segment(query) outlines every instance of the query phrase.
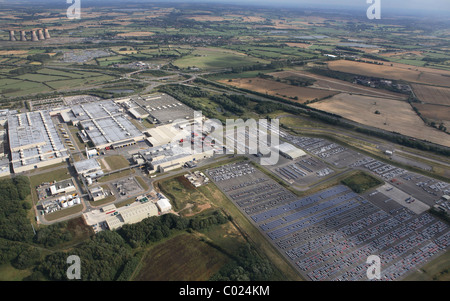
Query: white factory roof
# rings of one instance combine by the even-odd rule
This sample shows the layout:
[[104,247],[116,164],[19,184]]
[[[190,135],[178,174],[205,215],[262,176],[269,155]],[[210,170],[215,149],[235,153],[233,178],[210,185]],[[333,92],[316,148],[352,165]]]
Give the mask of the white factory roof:
[[149,202],[145,203],[139,204],[134,204],[130,206],[126,207],[117,208],[113,205],[102,207],[103,212],[110,212],[116,210],[117,214],[108,214],[105,220],[107,223],[109,228],[112,230],[116,229],[120,227],[124,224],[131,224],[139,222],[146,218],[158,215],[158,209],[154,203]]
[[280,151],[280,153],[283,153],[289,156],[294,159],[303,156],[307,154],[302,150],[289,143],[280,143],[278,147],[274,147]]
[[48,111],[35,111],[14,115],[8,115],[8,127],[9,145],[11,152],[11,159],[14,170],[27,166],[32,166],[32,169],[35,165],[56,160],[61,161],[68,156],[67,150],[58,136],[57,131],[52,121]]
[[89,159],[75,162],[73,164],[78,174],[82,174],[93,171],[94,170],[101,170],[101,166],[99,162],[94,158]]
[[168,199],[164,198],[162,198],[157,201],[157,205],[161,212],[166,212],[171,210],[172,208],[172,207]]
[[121,107],[111,100],[92,102],[73,106],[70,114],[69,115],[73,122],[80,122],[89,137],[96,147],[100,147],[106,145],[143,136],[142,132],[129,120],[125,116]]
[[148,217],[158,215],[158,210],[155,204],[151,203],[152,202],[148,202],[146,203],[145,203],[133,206],[126,207],[120,210],[120,214],[122,217],[124,221],[124,223],[128,223],[130,224],[134,223],[139,222]]
[[180,140],[174,138],[184,138],[189,137],[190,133],[186,129],[181,129],[177,126],[174,126],[170,124],[159,126],[158,127],[147,130],[147,132],[150,137],[147,138],[148,142],[149,142],[154,146],[160,146],[172,142],[172,140]]

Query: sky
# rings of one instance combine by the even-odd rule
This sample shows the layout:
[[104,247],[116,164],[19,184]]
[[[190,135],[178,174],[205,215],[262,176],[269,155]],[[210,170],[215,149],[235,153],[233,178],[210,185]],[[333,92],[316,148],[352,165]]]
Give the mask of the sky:
[[[380,1],[381,5],[381,11],[387,13],[396,13],[403,12],[407,14],[409,12],[431,12],[435,11],[444,16],[447,12],[450,20],[450,0],[120,0],[120,2],[132,2],[136,3],[141,2],[181,2],[192,3],[196,2],[213,3],[251,4],[261,4],[269,6],[284,7],[307,8],[327,8],[358,9],[367,9],[372,4],[367,4],[367,1]],[[47,1],[55,3],[56,2],[66,3],[66,0],[32,0],[38,2],[43,2]],[[4,2],[12,4],[16,2],[22,2],[25,0],[0,0],[0,3]],[[116,2],[119,0],[94,0],[97,2]],[[81,4],[90,2],[93,0],[79,0]]]
[[[356,9],[367,8],[372,4],[367,4],[367,0],[209,0],[205,0],[209,2],[226,2],[240,4],[263,4],[277,6],[291,6],[301,8],[305,6],[327,8],[352,8]],[[449,13],[449,20],[450,18],[450,0],[379,0],[381,4],[381,10],[386,12],[411,11],[434,11],[441,12],[445,11]],[[187,0],[191,2],[196,0]]]

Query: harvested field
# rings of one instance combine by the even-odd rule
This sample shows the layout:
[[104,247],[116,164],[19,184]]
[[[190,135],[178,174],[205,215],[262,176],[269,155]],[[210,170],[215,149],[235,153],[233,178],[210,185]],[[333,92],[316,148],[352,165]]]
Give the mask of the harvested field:
[[1,50],[0,53],[0,55],[19,55],[28,54],[28,51],[26,50]]
[[409,65],[394,63],[383,62],[385,65],[380,65],[367,63],[343,60],[334,61],[328,62],[328,66],[331,70],[368,76],[390,79],[407,81],[413,83],[417,83],[435,85],[447,87],[450,87],[450,71],[440,70],[422,67],[417,67]]
[[[389,131],[393,131],[419,139],[425,140],[450,147],[450,141],[448,134],[426,125],[424,123],[407,102],[388,99],[383,99],[365,96],[351,95],[343,93],[329,99],[312,104],[309,106],[325,111],[337,114],[343,117],[365,125],[371,126]],[[381,114],[374,114],[377,110]]]
[[265,20],[265,18],[254,16],[240,16],[243,22],[264,22]]
[[189,19],[193,19],[193,20],[201,22],[206,21],[215,22],[219,22],[227,20],[232,20],[232,18],[227,18],[219,16],[197,15],[199,16],[192,16],[187,18]]
[[140,31],[138,32],[130,32],[117,34],[118,37],[142,37],[154,35],[154,33],[152,32],[144,32]]
[[392,52],[380,53],[381,56],[388,57],[396,56],[409,55],[413,55],[422,56],[424,52],[422,51],[394,51],[396,52]]
[[430,86],[414,84],[412,87],[415,94],[417,98],[423,102],[430,104],[434,104],[445,105],[450,106],[450,88],[447,88]]
[[294,96],[299,98],[296,101],[297,102],[303,103],[309,100],[320,99],[337,94],[339,92],[327,90],[304,87],[299,87],[274,81],[275,80],[271,80],[254,77],[255,78],[236,79],[232,79],[232,81],[224,80],[218,81],[225,84],[231,85],[235,87],[242,88],[262,93],[276,96],[285,98],[293,101]]
[[419,111],[422,115],[423,117],[437,121],[450,121],[450,106],[445,106],[430,104],[414,104],[414,105]]
[[312,86],[319,89],[324,89],[341,92],[353,93],[377,97],[385,97],[399,99],[407,99],[407,95],[392,92],[384,90],[361,86],[362,85],[355,84],[340,80],[314,74],[302,71],[283,71],[268,74],[277,77],[284,78],[288,77],[297,76],[309,78],[316,80]]

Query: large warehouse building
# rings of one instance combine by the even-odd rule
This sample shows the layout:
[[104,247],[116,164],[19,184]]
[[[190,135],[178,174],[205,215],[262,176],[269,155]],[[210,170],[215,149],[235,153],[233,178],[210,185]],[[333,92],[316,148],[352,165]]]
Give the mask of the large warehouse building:
[[293,160],[306,155],[306,153],[302,150],[289,143],[287,143],[283,142],[285,143],[280,143],[278,147],[275,147],[275,149],[277,149],[281,155],[289,159]]
[[69,119],[72,124],[81,126],[97,149],[103,149],[107,147],[117,148],[130,145],[144,139],[144,134],[129,120],[128,120],[121,107],[111,100],[101,101],[82,104],[73,106],[71,110],[67,113],[66,119]]
[[155,94],[140,96],[136,96],[118,101],[126,108],[131,115],[138,119],[148,118],[149,121],[156,124],[164,124],[171,123],[176,120],[182,120],[192,121],[194,118],[194,110],[167,94],[162,93],[160,94]]
[[126,224],[131,224],[139,222],[148,217],[154,216],[158,215],[158,208],[154,203],[150,202],[139,204],[136,203],[131,206],[127,207],[123,207],[116,209],[114,205],[109,205],[106,210],[102,209],[109,212],[113,211],[115,213],[106,215],[106,222],[110,230],[114,230],[119,228]]
[[149,143],[151,145],[155,147],[161,146],[170,143],[178,138],[178,140],[190,138],[190,132],[184,129],[182,129],[178,126],[175,126],[171,124],[163,125],[153,128],[146,131],[145,133],[147,137],[146,139]]
[[8,127],[9,145],[11,153],[11,161],[14,173],[16,173],[54,164],[65,161],[69,157],[69,153],[63,144],[52,121],[48,111],[37,111],[8,116]]
[[186,163],[190,161],[196,160],[200,160],[214,156],[214,152],[212,149],[201,153],[196,153],[190,150],[175,144],[166,144],[158,147],[153,147],[143,151],[140,151],[139,154],[143,157],[147,164],[149,169],[149,173],[160,172],[164,172],[179,168],[180,168]]

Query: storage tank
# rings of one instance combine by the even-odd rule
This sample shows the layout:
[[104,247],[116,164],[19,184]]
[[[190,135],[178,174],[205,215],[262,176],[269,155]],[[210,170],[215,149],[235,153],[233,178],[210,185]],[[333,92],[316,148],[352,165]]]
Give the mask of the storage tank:
[[68,205],[66,201],[62,201],[61,203],[61,207],[64,208],[68,207]]
[[80,198],[74,198],[73,200],[74,204],[80,204]]
[[70,201],[67,201],[68,206],[73,206],[74,204],[73,200],[68,200]]

